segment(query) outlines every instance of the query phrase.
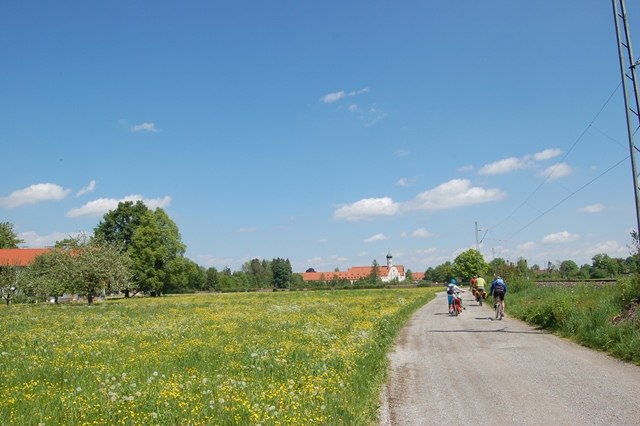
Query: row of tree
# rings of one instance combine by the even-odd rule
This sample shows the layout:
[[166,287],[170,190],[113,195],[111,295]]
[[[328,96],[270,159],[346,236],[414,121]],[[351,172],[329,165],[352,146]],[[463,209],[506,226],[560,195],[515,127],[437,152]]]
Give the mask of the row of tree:
[[[126,298],[139,293],[154,295],[199,291],[242,291],[264,288],[282,289],[301,286],[302,278],[299,274],[293,274],[289,259],[276,258],[270,261],[254,259],[244,264],[241,271],[232,272],[228,267],[219,272],[214,268],[207,269],[184,257],[185,248],[177,226],[160,207],[152,211],[141,201],[135,202],[120,202],[117,208],[107,213],[95,228],[93,237],[68,238],[57,242],[53,249],[37,257],[27,268],[16,265],[0,265],[0,295],[8,302],[17,295],[33,300],[50,298],[56,301],[61,295],[71,293],[86,296],[90,304],[97,294],[123,293]],[[23,242],[16,234],[11,223],[0,223],[0,248],[16,248]]]
[[[532,280],[591,279],[606,279],[637,272],[640,268],[640,257],[637,253],[624,259],[620,258],[613,258],[604,253],[593,255],[592,264],[586,264],[579,266],[572,260],[558,261],[556,264],[549,262],[544,270],[538,264],[529,267],[526,259],[520,258],[514,263],[501,258],[496,258],[487,263],[480,252],[474,249],[470,249],[457,256],[453,262],[448,261],[435,267],[428,268],[425,272],[425,281],[445,283],[454,278],[468,281],[475,276],[494,276],[499,275],[505,277],[524,277]],[[637,246],[637,238],[632,234],[635,243]]]

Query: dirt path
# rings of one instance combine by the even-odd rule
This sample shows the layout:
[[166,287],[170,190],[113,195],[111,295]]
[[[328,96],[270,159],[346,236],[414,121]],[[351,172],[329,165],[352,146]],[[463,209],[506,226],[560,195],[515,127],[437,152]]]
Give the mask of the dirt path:
[[435,299],[417,312],[402,331],[390,356],[390,378],[381,395],[380,425],[440,425],[446,423],[457,425],[509,424],[538,425],[640,425],[640,367],[628,364],[533,328],[525,323],[507,316],[501,321],[493,320],[492,306],[479,307],[468,291],[462,296],[467,309],[458,317],[448,317],[446,295],[440,292]]

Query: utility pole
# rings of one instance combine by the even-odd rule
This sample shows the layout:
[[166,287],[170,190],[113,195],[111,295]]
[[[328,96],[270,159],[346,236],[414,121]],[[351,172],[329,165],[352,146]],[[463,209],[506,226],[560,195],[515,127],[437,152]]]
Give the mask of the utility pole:
[[476,251],[480,252],[479,251],[479,238],[478,231],[479,233],[478,224],[476,220],[475,225],[475,235]]
[[[637,128],[640,117],[640,105],[638,99],[638,91],[636,75],[636,66],[640,64],[640,61],[635,61],[632,49],[625,4],[624,0],[612,0],[620,65],[621,76],[624,96],[631,163],[636,210],[636,223],[637,227],[636,232],[640,233],[640,190],[638,186],[638,178],[636,162],[636,149],[634,141],[634,133]],[[630,96],[633,96],[633,102],[630,104]]]

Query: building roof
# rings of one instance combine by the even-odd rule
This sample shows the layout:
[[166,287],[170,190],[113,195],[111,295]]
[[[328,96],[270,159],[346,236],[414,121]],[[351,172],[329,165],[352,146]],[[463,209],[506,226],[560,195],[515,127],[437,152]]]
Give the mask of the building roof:
[[37,256],[50,250],[46,248],[18,248],[16,249],[0,249],[0,266],[26,266],[33,262],[33,261]]
[[[322,280],[329,281],[336,279],[356,280],[368,277],[371,274],[372,266],[358,266],[354,267],[350,267],[346,272],[306,272],[302,273],[303,279],[305,281],[318,281]],[[389,267],[385,266],[379,266],[378,268],[380,277],[386,277],[389,273]],[[404,265],[396,265],[395,268],[397,269],[400,276],[405,276]]]

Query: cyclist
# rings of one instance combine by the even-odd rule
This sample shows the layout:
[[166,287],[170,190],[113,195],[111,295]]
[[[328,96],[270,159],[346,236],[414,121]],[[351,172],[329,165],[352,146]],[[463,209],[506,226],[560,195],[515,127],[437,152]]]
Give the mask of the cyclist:
[[485,287],[486,283],[485,279],[479,276],[474,276],[472,280],[471,281],[473,288],[473,293],[475,297],[476,295],[476,301],[480,302],[481,300],[485,298],[486,293],[485,292]]
[[490,294],[493,296],[494,304],[500,303],[501,307],[501,313],[500,320],[504,315],[504,300],[507,290],[507,286],[504,280],[498,275],[492,283],[490,289]]
[[452,278],[449,283],[447,287],[447,292],[448,306],[449,314],[453,314],[454,295],[455,295],[459,294],[462,290],[458,285],[457,287],[457,282],[455,278]]

